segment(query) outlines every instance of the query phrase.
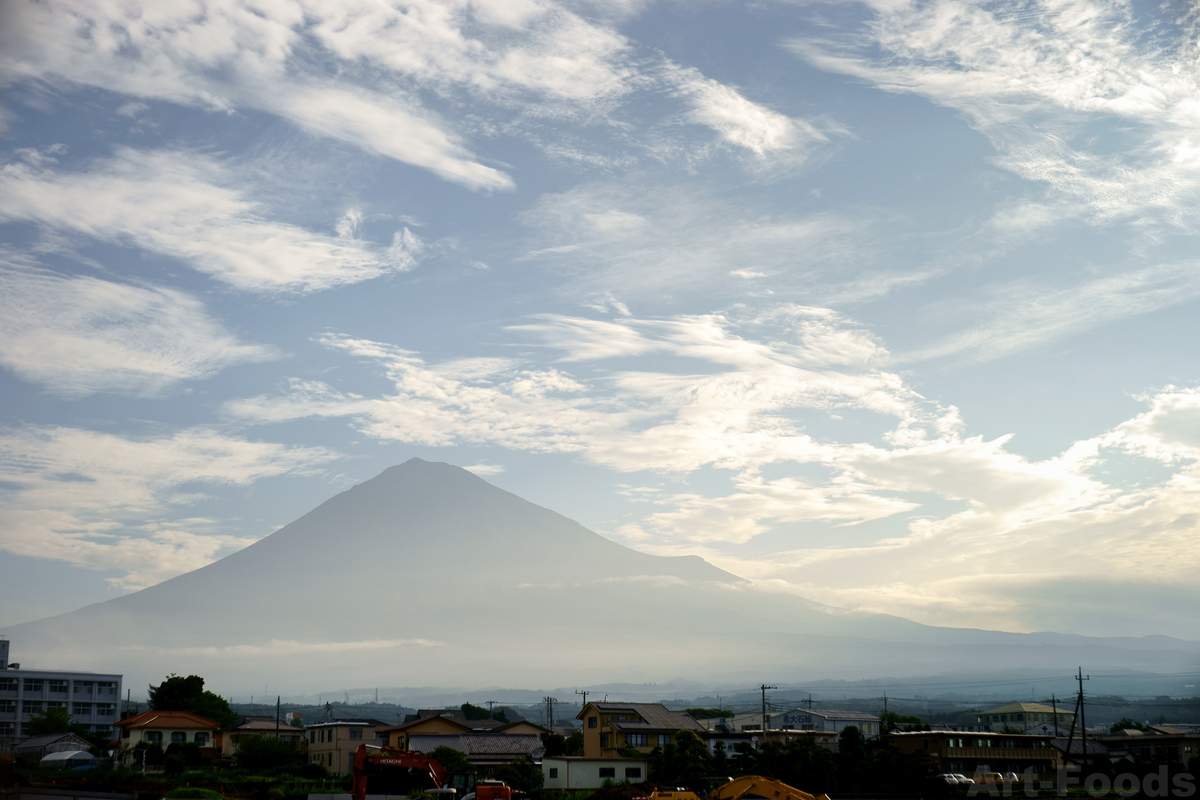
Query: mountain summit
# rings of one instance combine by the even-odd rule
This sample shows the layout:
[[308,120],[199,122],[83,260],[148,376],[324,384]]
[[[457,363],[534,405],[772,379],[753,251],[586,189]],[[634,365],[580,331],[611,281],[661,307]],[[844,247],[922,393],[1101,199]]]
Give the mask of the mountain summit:
[[1089,664],[1164,670],[1195,661],[1191,642],[1091,639],[932,628],[889,616],[836,612],[791,595],[767,592],[694,556],[665,558],[641,553],[613,542],[550,510],[534,505],[458,467],[414,458],[340,494],[253,545],[212,564],[130,595],[4,631],[23,663],[123,672],[129,682],[157,680],[170,672],[201,674],[226,686],[286,685],[298,690],[355,685],[565,685],[571,682],[654,681],[681,676],[696,680],[749,680],[913,674],[1002,667],[1071,668],[1086,648]]

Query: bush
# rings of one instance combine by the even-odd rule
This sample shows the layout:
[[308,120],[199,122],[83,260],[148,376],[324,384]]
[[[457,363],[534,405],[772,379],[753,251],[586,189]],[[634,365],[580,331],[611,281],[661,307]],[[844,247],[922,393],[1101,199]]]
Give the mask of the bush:
[[281,767],[300,766],[302,757],[286,742],[278,738],[263,736],[241,737],[234,757],[236,768],[259,772]]

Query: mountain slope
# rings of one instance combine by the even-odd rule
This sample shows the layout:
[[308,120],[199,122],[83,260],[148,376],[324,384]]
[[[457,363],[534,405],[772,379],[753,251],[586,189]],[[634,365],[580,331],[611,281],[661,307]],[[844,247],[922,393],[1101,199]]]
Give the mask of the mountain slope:
[[768,594],[696,557],[665,558],[633,551],[451,465],[413,459],[330,499],[309,513],[236,554],[148,589],[63,615],[10,628],[14,657],[25,663],[115,670],[139,681],[195,672],[229,685],[289,685],[297,689],[336,685],[487,683],[559,685],[574,680],[742,679],[890,675],[1008,667],[1072,668],[1076,663],[1161,670],[1194,666],[1196,643],[1030,635],[934,628],[883,615],[837,613],[790,595]]

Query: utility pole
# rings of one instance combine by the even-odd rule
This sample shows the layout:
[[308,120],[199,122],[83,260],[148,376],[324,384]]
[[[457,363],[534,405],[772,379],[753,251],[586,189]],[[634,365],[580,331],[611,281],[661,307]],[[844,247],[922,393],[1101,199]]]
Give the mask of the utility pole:
[[1078,698],[1080,720],[1083,763],[1085,768],[1088,764],[1086,729],[1086,718],[1084,704],[1083,680],[1090,680],[1090,675],[1086,677],[1083,675],[1081,667],[1079,667],[1077,677],[1079,688],[1079,700]]
[[764,684],[759,687],[762,694],[762,730],[764,734],[767,732],[769,724],[768,715],[768,706],[765,692],[769,689],[779,688],[775,685],[768,685]]
[[554,703],[559,701],[555,698],[547,696],[543,698],[546,704],[546,716],[547,722],[545,727],[552,728],[554,723],[553,708]]
[[575,690],[575,694],[582,696],[582,707],[586,707],[587,703],[587,695],[590,693],[586,690]]
[[811,710],[813,701],[811,695],[811,693],[808,694],[808,698],[805,702],[806,702],[809,709],[810,710]]
[[1051,702],[1053,711],[1054,729],[1054,734],[1056,738],[1058,735],[1058,724],[1056,698],[1055,694],[1052,693]]
[[281,701],[281,697],[277,696],[276,718],[275,722],[276,722],[275,728],[276,736],[277,740],[279,738],[280,718]]
[[883,724],[883,734],[887,734],[890,728],[888,714],[886,691],[882,697],[884,705]]

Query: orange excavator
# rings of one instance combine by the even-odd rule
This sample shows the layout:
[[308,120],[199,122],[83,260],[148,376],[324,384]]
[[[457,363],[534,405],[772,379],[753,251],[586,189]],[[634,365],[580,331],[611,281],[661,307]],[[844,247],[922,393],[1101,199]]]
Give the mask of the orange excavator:
[[[730,780],[712,789],[704,800],[742,800],[747,797],[764,798],[768,800],[831,800],[825,793],[817,797],[776,780],[767,777],[750,775]],[[656,790],[646,797],[635,798],[632,800],[700,800],[699,796],[688,790]]]
[[367,790],[367,766],[372,765],[417,769],[427,772],[434,786],[427,792],[432,795],[448,795],[447,800],[512,800],[512,789],[501,781],[491,780],[477,781],[474,772],[465,770],[449,771],[436,759],[418,752],[362,744],[357,748],[353,764],[353,777],[352,800],[366,800]]

